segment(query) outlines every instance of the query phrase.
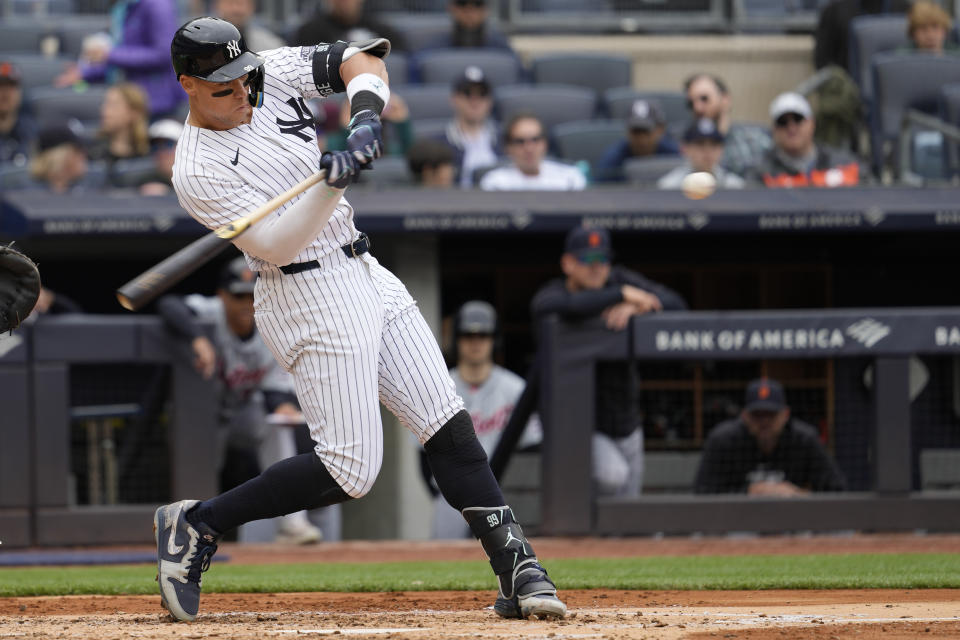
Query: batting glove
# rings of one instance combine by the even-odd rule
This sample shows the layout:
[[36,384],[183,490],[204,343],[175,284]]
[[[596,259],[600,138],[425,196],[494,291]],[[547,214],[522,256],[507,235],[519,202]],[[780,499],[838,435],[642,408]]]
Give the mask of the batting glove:
[[334,188],[343,189],[358,179],[359,167],[357,160],[349,151],[337,151],[335,152],[324,152],[321,157],[319,165],[321,169],[326,169],[326,183]]
[[350,133],[347,138],[347,150],[353,154],[362,169],[369,168],[372,161],[381,157],[383,144],[382,139],[382,125],[379,117],[374,111],[364,110],[357,113],[351,120],[349,124]]

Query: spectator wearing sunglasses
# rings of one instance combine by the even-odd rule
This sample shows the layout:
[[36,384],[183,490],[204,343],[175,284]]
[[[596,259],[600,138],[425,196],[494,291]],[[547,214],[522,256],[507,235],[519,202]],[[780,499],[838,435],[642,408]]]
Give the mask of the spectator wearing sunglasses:
[[486,48],[512,50],[506,36],[494,27],[488,24],[489,12],[488,0],[448,0],[447,9],[452,21],[450,32],[442,34],[430,40],[423,46],[422,50],[445,48]]
[[170,119],[163,119],[152,124],[149,128],[148,133],[154,169],[153,174],[144,178],[138,186],[141,195],[154,196],[160,196],[172,193],[172,175],[177,143],[183,130],[183,124],[178,121]]
[[586,187],[586,179],[583,173],[574,166],[547,159],[547,142],[545,129],[539,118],[529,112],[513,116],[508,122],[505,129],[505,145],[507,154],[511,161],[509,165],[493,169],[483,176],[480,182],[481,189],[489,191],[506,190],[581,190]]
[[349,42],[355,42],[378,37],[386,38],[390,41],[392,50],[405,50],[405,44],[400,33],[367,13],[364,9],[364,0],[325,0],[317,4],[317,11],[297,29],[291,43],[295,46],[311,46],[320,43],[332,43],[342,40]]
[[707,172],[713,175],[719,188],[726,189],[744,188],[745,182],[743,178],[724,169],[720,164],[724,151],[725,138],[710,118],[703,118],[690,124],[684,133],[681,151],[687,161],[663,176],[656,182],[659,189],[681,189],[684,177],[695,172]]
[[724,155],[721,164],[724,168],[737,175],[744,175],[761,160],[763,156],[772,146],[770,135],[762,127],[748,126],[732,122],[732,100],[725,82],[719,77],[702,73],[691,76],[685,81],[684,88],[687,98],[687,105],[692,113],[694,119],[709,118],[715,122],[719,131],[724,135],[725,141]]
[[771,102],[770,115],[773,126],[774,148],[767,152],[753,172],[752,179],[768,187],[829,187],[852,186],[859,184],[865,175],[856,159],[847,153],[819,145],[814,141],[815,123],[812,110],[807,100],[798,93],[788,92],[779,95]]
[[450,100],[455,115],[448,123],[444,132],[444,140],[452,149],[458,184],[463,188],[470,188],[474,186],[474,171],[497,164],[501,152],[496,124],[491,117],[493,103],[491,86],[482,69],[476,66],[468,66],[462,75],[453,82]]
[[679,153],[677,145],[666,132],[666,118],[659,103],[653,100],[638,99],[633,103],[627,122],[627,136],[609,147],[595,167],[595,177],[598,182],[618,182],[624,180],[623,166],[628,159],[658,155],[675,155]]
[[[663,311],[683,311],[688,307],[681,296],[669,288],[625,267],[612,264],[613,253],[609,233],[603,229],[576,228],[567,234],[560,262],[564,277],[552,280],[538,290],[530,305],[536,329],[546,317],[555,314],[565,321],[581,322],[598,321],[612,331],[624,331],[632,316]],[[636,497],[641,493],[643,469],[643,445],[642,414],[637,391],[638,376],[633,362],[602,362],[597,365],[595,433],[592,438],[592,465],[595,490],[601,496]]]

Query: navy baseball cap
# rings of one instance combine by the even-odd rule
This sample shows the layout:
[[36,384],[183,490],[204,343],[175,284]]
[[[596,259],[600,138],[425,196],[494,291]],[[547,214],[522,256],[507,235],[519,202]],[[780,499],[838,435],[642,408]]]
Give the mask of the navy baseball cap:
[[666,123],[666,119],[662,110],[658,102],[641,98],[634,101],[627,122],[629,129],[634,130],[650,131]]
[[492,305],[484,301],[473,300],[465,303],[460,309],[457,315],[457,324],[456,328],[458,335],[494,335],[496,328],[496,313]]
[[752,381],[748,384],[745,396],[744,407],[746,411],[779,411],[787,407],[784,390],[781,384],[775,380],[767,378],[760,378]]
[[570,231],[566,237],[565,246],[565,252],[573,255],[579,260],[586,263],[609,262],[613,254],[609,232],[605,229],[590,229],[582,227],[577,227]]
[[722,132],[720,132],[713,120],[709,118],[702,118],[693,122],[688,126],[683,135],[683,141],[686,143],[696,142],[706,140],[723,143],[725,138]]
[[466,67],[462,73],[454,80],[452,89],[456,93],[461,93],[466,94],[474,87],[479,88],[486,94],[491,93],[491,85],[482,68],[478,66],[472,65]]
[[245,258],[241,256],[234,259],[227,264],[221,271],[219,287],[234,295],[238,295],[253,294],[256,278],[256,273],[252,272],[247,265]]

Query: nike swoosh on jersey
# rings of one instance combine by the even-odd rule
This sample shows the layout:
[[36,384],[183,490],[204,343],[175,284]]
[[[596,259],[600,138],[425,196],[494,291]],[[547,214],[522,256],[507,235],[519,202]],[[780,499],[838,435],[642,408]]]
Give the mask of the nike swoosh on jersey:
[[235,158],[231,161],[231,164],[235,166],[238,164],[239,156],[239,147],[236,152]]
[[168,537],[167,544],[167,551],[169,554],[174,556],[179,554],[184,549],[184,545],[177,545],[175,542],[177,531],[177,523],[179,519],[182,508],[182,505],[178,503],[175,509],[172,520],[170,536]]

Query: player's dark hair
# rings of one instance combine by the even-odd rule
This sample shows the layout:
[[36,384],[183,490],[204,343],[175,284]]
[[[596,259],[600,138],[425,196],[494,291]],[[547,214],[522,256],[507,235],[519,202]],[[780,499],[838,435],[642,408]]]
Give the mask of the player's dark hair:
[[541,135],[546,136],[546,130],[542,121],[534,112],[527,111],[513,113],[507,120],[503,130],[503,135],[504,143],[507,144],[511,141],[513,130],[517,123],[523,120],[533,120],[537,122],[541,130]]
[[446,164],[453,164],[454,159],[452,150],[448,144],[439,140],[431,139],[418,139],[411,146],[407,152],[407,159],[408,165],[415,178],[420,181],[425,168],[433,168]]

